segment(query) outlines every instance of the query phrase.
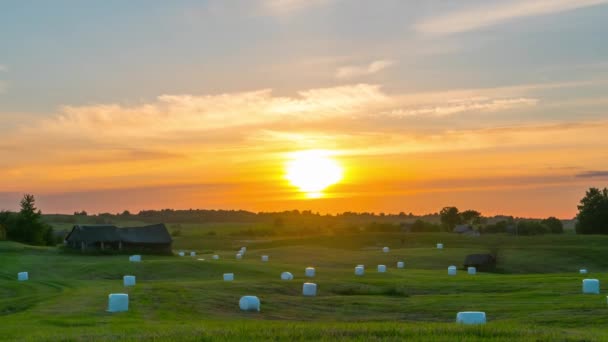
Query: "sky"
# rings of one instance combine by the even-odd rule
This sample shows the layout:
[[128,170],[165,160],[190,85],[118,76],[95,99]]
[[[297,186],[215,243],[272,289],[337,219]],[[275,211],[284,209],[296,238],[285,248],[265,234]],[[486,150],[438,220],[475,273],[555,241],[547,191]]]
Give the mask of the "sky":
[[[330,213],[349,211],[423,214],[436,212],[445,206],[479,210],[486,215],[573,218],[588,187],[605,187],[608,182],[608,53],[608,0],[471,0],[463,1],[341,0],[75,1],[34,1],[0,0],[0,209],[15,210],[23,193],[33,193],[43,213],[66,213],[83,210],[93,213],[166,208],[242,209],[255,211],[308,210]],[[286,164],[295,152],[321,149],[343,168],[343,179],[314,198],[304,195],[285,178]]]

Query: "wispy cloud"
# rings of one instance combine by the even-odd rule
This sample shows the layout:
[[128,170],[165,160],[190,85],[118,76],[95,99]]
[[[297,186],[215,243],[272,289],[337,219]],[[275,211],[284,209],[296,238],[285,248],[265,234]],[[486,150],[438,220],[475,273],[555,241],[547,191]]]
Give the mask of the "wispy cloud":
[[338,68],[335,74],[336,78],[343,79],[348,79],[371,75],[379,72],[393,65],[395,63],[390,60],[379,60],[371,62],[367,65],[351,66],[346,66]]
[[576,175],[576,177],[583,178],[608,178],[608,171],[585,171],[587,172],[583,172]]
[[262,0],[262,5],[265,10],[274,15],[287,15],[310,8],[315,7],[322,6],[336,0]]
[[454,12],[420,21],[414,26],[417,31],[430,34],[447,34],[465,32],[499,24],[521,18],[551,14],[568,11],[580,8],[598,5],[608,3],[608,0],[519,0],[506,2],[501,1],[496,3]]
[[490,99],[484,97],[448,100],[445,104],[437,106],[407,109],[399,109],[386,113],[391,116],[401,117],[412,116],[435,116],[440,117],[458,114],[468,112],[493,112],[528,106],[535,106],[539,100],[531,98]]

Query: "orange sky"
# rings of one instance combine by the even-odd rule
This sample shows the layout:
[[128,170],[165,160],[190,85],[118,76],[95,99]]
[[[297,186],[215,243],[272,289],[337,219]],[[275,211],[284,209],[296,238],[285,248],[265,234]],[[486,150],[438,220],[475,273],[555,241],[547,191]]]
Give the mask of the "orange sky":
[[[113,212],[168,208],[215,208],[263,211],[301,209],[332,213],[347,211],[432,213],[446,206],[480,210],[484,214],[572,218],[579,200],[590,186],[605,187],[608,182],[608,48],[603,39],[608,29],[608,0],[579,1],[516,0],[452,3],[429,1],[419,5],[406,1],[380,5],[375,2],[327,0],[262,0],[194,3],[178,1],[148,5],[137,1],[102,5],[94,12],[84,5],[59,1],[53,4],[12,4],[0,14],[0,41],[6,42],[0,61],[0,209],[15,210],[23,193],[34,193],[43,212]],[[325,190],[322,198],[309,198],[285,179],[286,165],[293,152],[325,149],[344,170],[343,180]]]

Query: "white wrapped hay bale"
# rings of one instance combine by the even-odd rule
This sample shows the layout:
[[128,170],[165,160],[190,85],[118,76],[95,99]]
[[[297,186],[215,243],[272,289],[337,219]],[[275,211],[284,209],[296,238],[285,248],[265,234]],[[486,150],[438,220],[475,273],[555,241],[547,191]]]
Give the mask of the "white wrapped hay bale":
[[244,311],[255,311],[259,312],[260,310],[260,306],[261,306],[259,298],[256,296],[251,296],[247,295],[249,296],[244,296],[240,298],[239,305],[240,309]]
[[384,253],[389,253],[390,252],[390,248],[388,247],[383,247],[383,249],[382,249]]
[[358,265],[357,266],[357,267],[361,267],[361,268],[365,269],[365,265],[360,264]]
[[437,249],[443,249],[444,245],[443,247],[443,243],[437,243],[436,246]]
[[405,265],[403,261],[398,261],[397,263],[397,267],[398,269],[402,269],[406,266]]
[[226,281],[233,281],[234,279],[234,273],[224,273],[223,276],[223,280]]
[[130,286],[135,286],[136,284],[136,277],[131,275],[126,275],[124,276],[123,277],[123,283],[125,287]]
[[29,280],[29,273],[27,272],[19,272],[18,275],[18,281],[25,281]]
[[457,315],[456,322],[462,324],[485,324],[486,322],[486,316],[485,312],[471,311],[467,311],[463,312],[458,312]]
[[474,267],[468,267],[467,270],[468,274],[471,275],[476,275],[476,268]]
[[309,267],[305,268],[305,273],[306,277],[315,277],[315,275],[316,271],[314,267]]
[[217,260],[219,260],[220,256],[219,258],[219,255],[214,255],[213,254],[212,259]]
[[236,259],[240,260],[241,258],[242,260],[242,254],[241,253],[237,253],[236,255]]
[[386,271],[386,265],[378,265],[377,267],[377,271],[380,273],[385,273]]
[[141,262],[141,255],[133,255],[129,257],[129,261],[132,262]]
[[317,284],[313,283],[304,283],[303,286],[303,295],[306,296],[316,296],[317,290]]
[[241,247],[240,251],[244,254],[247,250],[247,248],[245,247]]
[[583,289],[582,289],[584,294],[599,294],[600,290],[600,283],[598,279],[584,279],[583,282]]
[[182,251],[181,251],[177,254],[181,257],[184,257],[185,255],[186,254]]
[[281,275],[281,279],[284,280],[293,280],[293,274],[289,272],[283,272]]
[[108,308],[107,312],[119,312],[128,311],[129,303],[129,299],[128,294],[122,294],[118,293],[120,294],[110,294],[109,297]]
[[192,251],[191,253],[190,251],[190,256],[193,257],[197,256],[196,255],[196,252]]
[[457,274],[457,270],[456,266],[452,266],[454,265],[448,267],[448,275],[453,276]]
[[364,268],[361,266],[356,266],[355,269],[355,275],[359,276],[363,276],[364,274]]
[[265,255],[261,256],[261,261],[263,262],[267,262],[269,261],[269,257],[268,255]]
[[586,274],[589,272],[585,269],[580,269],[579,272],[581,274]]

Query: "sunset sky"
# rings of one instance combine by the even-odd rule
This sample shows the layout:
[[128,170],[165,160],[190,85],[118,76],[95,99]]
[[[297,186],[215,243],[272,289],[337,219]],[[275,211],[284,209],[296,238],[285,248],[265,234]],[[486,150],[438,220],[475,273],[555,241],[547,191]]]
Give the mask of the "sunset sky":
[[[306,209],[328,213],[348,211],[431,213],[445,206],[479,210],[484,214],[572,218],[587,187],[608,185],[608,0],[421,1],[369,0],[40,1],[0,1],[0,209],[16,210],[22,193],[34,193],[43,212],[96,212],[169,208],[241,209],[259,211]],[[286,179],[287,165],[296,152],[321,149],[343,169],[342,179],[318,196],[307,196]]]

